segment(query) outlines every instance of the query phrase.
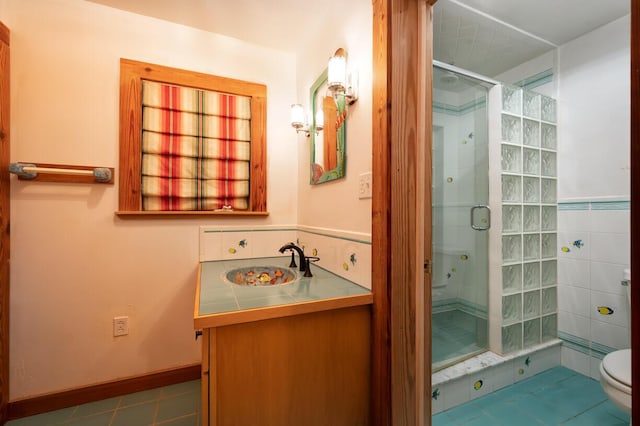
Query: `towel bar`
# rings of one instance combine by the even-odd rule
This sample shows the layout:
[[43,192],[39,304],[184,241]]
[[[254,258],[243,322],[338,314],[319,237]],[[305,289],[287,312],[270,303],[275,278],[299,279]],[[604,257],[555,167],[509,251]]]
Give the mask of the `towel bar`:
[[[38,165],[30,163],[11,163],[9,167],[9,172],[17,175],[20,179],[31,180],[38,178],[39,174],[48,175],[62,175],[71,176],[70,180],[60,179],[40,179],[42,180],[55,181],[64,182],[62,181],[76,182],[87,181],[86,177],[92,177],[97,183],[112,183],[113,175],[112,169],[104,167],[95,167],[52,165]],[[76,179],[76,177],[84,177],[85,179],[81,180]]]

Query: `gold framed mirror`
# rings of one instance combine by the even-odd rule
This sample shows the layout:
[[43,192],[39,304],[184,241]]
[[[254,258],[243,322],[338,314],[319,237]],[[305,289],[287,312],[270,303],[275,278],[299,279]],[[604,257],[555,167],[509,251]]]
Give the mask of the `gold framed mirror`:
[[[316,185],[345,177],[346,165],[346,105],[344,96],[338,96],[334,97],[328,89],[328,72],[326,68],[311,87],[310,94],[312,124],[310,130],[311,143],[310,170],[310,185]],[[321,118],[322,123],[315,122]],[[317,113],[322,110],[322,114]]]

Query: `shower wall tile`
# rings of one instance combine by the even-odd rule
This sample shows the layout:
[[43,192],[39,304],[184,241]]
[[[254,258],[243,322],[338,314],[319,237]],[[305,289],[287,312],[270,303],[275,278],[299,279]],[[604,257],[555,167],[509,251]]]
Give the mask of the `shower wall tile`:
[[592,212],[588,210],[564,210],[560,208],[558,210],[558,228],[564,232],[577,231],[584,231],[589,232],[592,227],[591,214]]
[[561,361],[562,365],[575,371],[586,376],[590,376],[591,372],[590,362],[591,358],[589,355],[574,349],[563,346],[561,350]]
[[521,122],[521,118],[513,116],[506,114],[502,114],[502,141],[505,142],[517,144],[521,144],[522,129]]
[[[624,270],[629,264],[629,235],[630,219],[629,202],[616,200],[573,201],[559,204],[558,218],[559,274],[558,301],[560,305],[559,330],[567,348],[563,350],[563,364],[577,371],[585,371],[597,378],[599,364],[604,354],[616,349],[629,347],[629,304],[625,287],[620,284]],[[563,309],[573,309],[580,314],[568,312]],[[566,306],[571,300],[575,300],[570,306]]]
[[590,325],[590,340],[600,345],[615,349],[630,348],[630,335],[628,327],[621,326],[595,320],[591,320]]
[[587,289],[565,285],[558,287],[558,310],[581,316],[586,318],[590,317],[590,293]]
[[562,232],[560,227],[557,236],[558,257],[564,259],[589,259],[592,246],[588,232]]
[[590,317],[591,319],[628,328],[629,322],[629,308],[626,296],[600,292],[598,291],[591,291]]
[[558,332],[577,337],[578,339],[582,339],[589,341],[591,335],[590,326],[591,321],[589,317],[579,315],[563,310],[560,308],[558,312],[559,320]]
[[629,210],[591,210],[589,213],[589,229],[595,231],[606,233],[629,234],[630,232]]
[[586,286],[594,290],[623,296],[627,297],[627,288],[620,283],[624,276],[624,271],[627,267],[627,265],[616,263],[608,263],[593,261],[589,262],[581,262],[587,265],[586,268],[589,271],[586,278]]
[[628,234],[620,234],[593,232],[590,239],[591,245],[591,249],[590,256],[591,260],[603,262],[629,264],[630,262],[630,242]]
[[589,261],[583,260],[567,259],[563,258],[558,260],[558,285],[571,285],[579,287],[590,288],[591,276],[593,273],[593,264],[590,265]]

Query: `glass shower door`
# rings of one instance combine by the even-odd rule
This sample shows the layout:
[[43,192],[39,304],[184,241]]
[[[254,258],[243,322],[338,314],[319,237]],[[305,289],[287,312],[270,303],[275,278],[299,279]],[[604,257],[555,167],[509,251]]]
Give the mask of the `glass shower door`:
[[488,128],[487,107],[489,84],[463,75],[434,66],[433,124],[432,213],[433,268],[432,281],[432,371],[440,369],[487,350],[488,263],[488,230],[491,225],[491,213],[488,206],[489,196]]

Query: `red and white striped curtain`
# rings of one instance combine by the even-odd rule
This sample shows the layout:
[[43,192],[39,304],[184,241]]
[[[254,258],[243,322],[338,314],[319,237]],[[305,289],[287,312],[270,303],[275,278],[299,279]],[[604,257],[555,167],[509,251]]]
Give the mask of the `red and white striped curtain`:
[[143,127],[142,142],[142,209],[158,211],[173,210],[213,210],[227,205],[239,210],[249,209],[250,149],[250,98],[143,80],[142,88]]

